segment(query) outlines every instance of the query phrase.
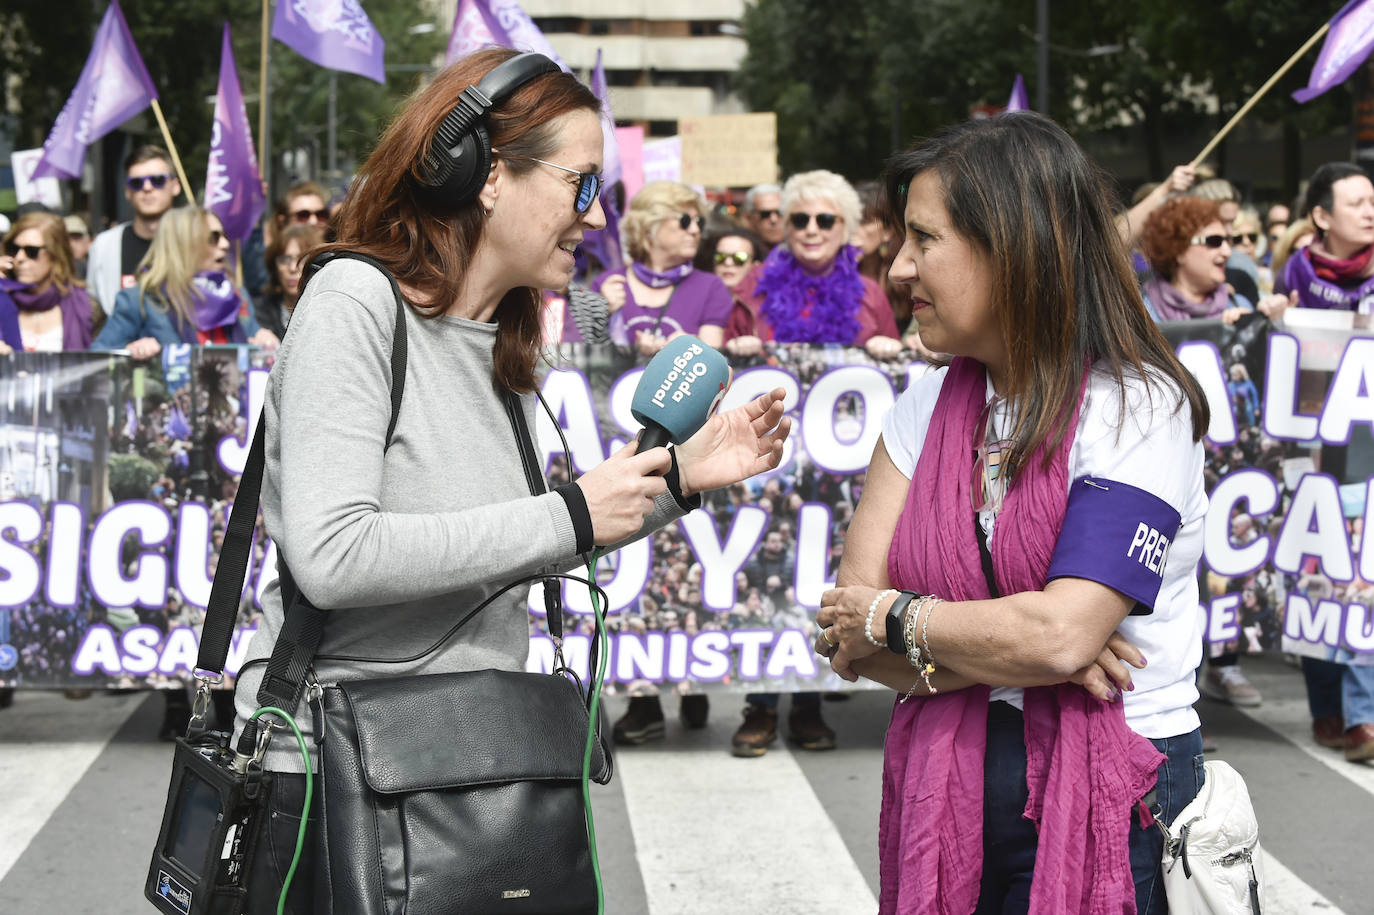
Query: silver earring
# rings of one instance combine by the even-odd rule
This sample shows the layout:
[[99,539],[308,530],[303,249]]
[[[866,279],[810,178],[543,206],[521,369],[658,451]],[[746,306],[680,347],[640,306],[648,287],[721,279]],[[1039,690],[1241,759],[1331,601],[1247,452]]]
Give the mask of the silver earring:
[[487,218],[491,218],[494,213],[494,201],[493,204],[490,208],[484,210],[484,214]]

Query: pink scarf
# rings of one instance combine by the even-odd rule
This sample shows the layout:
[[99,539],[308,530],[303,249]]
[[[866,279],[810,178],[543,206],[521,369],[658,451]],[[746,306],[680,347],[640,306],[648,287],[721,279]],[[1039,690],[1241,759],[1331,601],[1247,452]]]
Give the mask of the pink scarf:
[[[1025,815],[1038,823],[1039,840],[1030,900],[1031,915],[1134,915],[1135,899],[1128,847],[1131,808],[1153,787],[1163,756],[1126,725],[1121,702],[1102,703],[1074,684],[1025,689],[1024,713],[1029,799]],[[881,915],[968,915],[978,902],[982,865],[983,779],[989,687],[975,687],[895,704],[886,739],[880,835]],[[986,396],[986,371],[975,359],[955,358],[944,381],[889,554],[889,575],[894,586],[958,601],[990,598],[980,559],[970,498],[974,439]],[[1004,595],[1042,589],[1066,510],[1070,451],[1078,422],[1078,409],[1047,470],[1041,465],[1045,446],[1023,461],[1005,500],[991,547],[998,588]]]

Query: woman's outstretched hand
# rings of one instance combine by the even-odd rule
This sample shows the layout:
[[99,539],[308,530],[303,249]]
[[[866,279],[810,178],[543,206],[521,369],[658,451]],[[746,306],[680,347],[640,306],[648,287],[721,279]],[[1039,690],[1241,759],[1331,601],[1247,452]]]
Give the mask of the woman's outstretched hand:
[[713,415],[697,433],[676,447],[680,485],[684,496],[724,487],[777,467],[781,460],[783,444],[791,429],[791,419],[783,416],[784,389],[776,388],[746,404],[726,412]]

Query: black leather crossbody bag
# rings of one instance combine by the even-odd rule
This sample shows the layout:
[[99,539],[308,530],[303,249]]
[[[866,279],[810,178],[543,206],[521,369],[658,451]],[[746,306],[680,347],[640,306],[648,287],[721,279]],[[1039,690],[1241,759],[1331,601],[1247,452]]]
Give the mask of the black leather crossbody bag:
[[[279,564],[285,618],[257,696],[258,705],[296,711],[308,689],[319,753],[320,824],[316,834],[315,912],[336,915],[375,915],[409,913],[595,913],[599,905],[581,780],[590,724],[588,695],[557,653],[552,674],[494,670],[354,680],[320,687],[311,669],[328,615],[298,590],[283,556]],[[264,462],[263,421],[259,424],[226,536],[208,609],[198,668],[222,671],[238,601],[214,597],[241,593]],[[504,398],[532,494],[545,492],[544,480],[519,400],[507,392]],[[390,442],[401,402],[406,362],[404,303],[392,278],[397,307],[392,363]],[[591,749],[589,777],[601,785],[613,774],[610,750],[598,731]],[[517,581],[471,610],[419,658],[440,649],[459,629]],[[240,737],[238,752],[264,754],[259,728],[251,723]],[[549,635],[561,646],[561,609],[548,615]]]

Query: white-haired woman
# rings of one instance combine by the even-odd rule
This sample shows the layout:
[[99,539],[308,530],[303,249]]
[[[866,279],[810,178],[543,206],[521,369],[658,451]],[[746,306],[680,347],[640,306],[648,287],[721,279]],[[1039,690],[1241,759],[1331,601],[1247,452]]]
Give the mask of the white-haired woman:
[[228,239],[216,214],[189,205],[166,212],[146,256],[140,264],[137,285],[120,291],[106,324],[90,348],[97,350],[127,349],[134,358],[152,358],[165,346],[183,343],[203,345],[245,343],[274,346],[280,341],[273,333],[258,326],[249,297],[235,285],[227,272]]
[[684,333],[696,335],[710,346],[719,347],[723,344],[724,328],[732,303],[730,292],[715,274],[695,269],[693,262],[700,244],[706,206],[698,194],[684,184],[658,180],[645,185],[632,200],[620,227],[622,247],[630,261],[626,268],[604,274],[593,287],[607,298],[613,313],[610,323],[611,342],[633,346],[643,355],[654,355],[672,338]]
[[903,350],[891,305],[880,285],[858,272],[858,251],[848,244],[861,223],[862,208],[856,191],[843,177],[830,171],[818,170],[793,175],[783,187],[782,204],[786,232],[784,243],[735,288],[735,305],[726,328],[727,351],[739,355],[758,353],[764,341],[838,343],[865,347],[874,358],[890,358]]

